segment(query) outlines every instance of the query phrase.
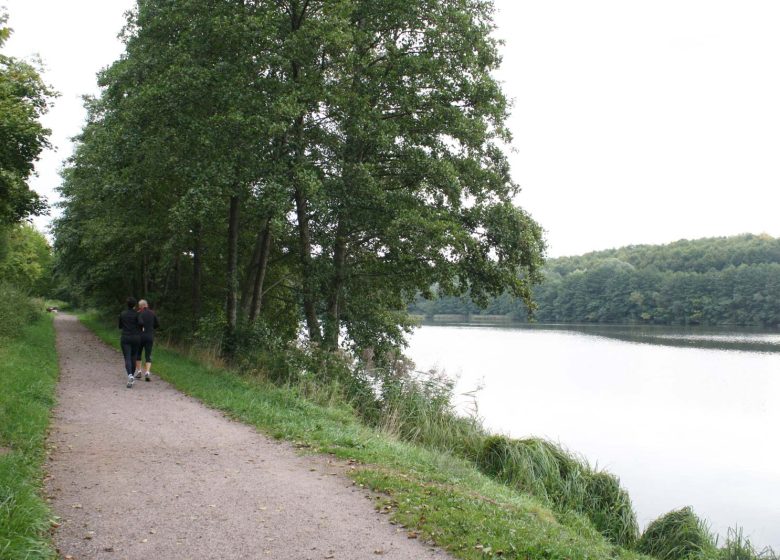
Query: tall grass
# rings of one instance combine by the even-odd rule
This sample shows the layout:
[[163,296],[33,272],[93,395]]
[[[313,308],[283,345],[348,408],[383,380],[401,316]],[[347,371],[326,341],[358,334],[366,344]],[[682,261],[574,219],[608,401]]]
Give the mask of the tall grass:
[[629,496],[620,486],[618,479],[609,473],[592,469],[585,460],[566,451],[559,446],[545,440],[534,438],[514,440],[501,436],[491,436],[486,438],[477,462],[483,471],[519,489],[543,500],[559,512],[570,510],[586,515],[600,532],[611,541],[625,547],[633,547],[638,537],[639,529]]
[[706,523],[698,517],[689,506],[670,512],[653,521],[646,529],[637,543],[637,550],[661,560],[681,560],[712,559],[717,557],[717,551],[714,539]]
[[[45,455],[44,444],[51,408],[54,404],[54,390],[58,371],[52,321],[47,318],[25,327],[15,327],[10,331],[17,336],[3,338],[0,345],[0,559],[47,559],[56,557],[47,535],[51,525],[51,512],[39,495],[42,482],[42,466]],[[27,302],[16,300],[15,313],[27,312]]]
[[724,545],[719,551],[719,560],[778,560],[780,557],[771,547],[767,547],[761,550],[756,549],[749,539],[744,534],[742,527],[736,527],[728,530]]

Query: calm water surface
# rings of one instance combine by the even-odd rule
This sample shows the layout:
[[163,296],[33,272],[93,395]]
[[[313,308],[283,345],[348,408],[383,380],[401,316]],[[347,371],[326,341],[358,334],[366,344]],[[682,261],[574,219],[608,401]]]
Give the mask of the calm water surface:
[[[595,464],[618,475],[630,494],[642,527],[663,513],[689,504],[722,535],[728,526],[742,525],[757,546],[780,546],[780,333],[709,332],[662,329],[591,329],[585,332],[552,328],[518,328],[471,326],[422,326],[411,338],[408,353],[420,370],[438,366],[459,379],[456,391],[463,393],[481,386],[476,398],[479,414],[491,430],[516,437],[541,436],[556,441]],[[469,405],[467,397],[459,397],[464,411]]]

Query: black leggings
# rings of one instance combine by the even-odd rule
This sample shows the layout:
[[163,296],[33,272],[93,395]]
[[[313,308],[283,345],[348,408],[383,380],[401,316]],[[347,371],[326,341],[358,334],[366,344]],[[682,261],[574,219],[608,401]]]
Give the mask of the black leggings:
[[145,362],[150,363],[152,362],[152,358],[153,338],[141,335],[140,339],[140,343],[137,354],[137,360],[141,362],[142,353],[145,353]]
[[120,342],[124,358],[127,375],[133,375],[135,370],[135,364],[136,356],[140,353],[141,337],[138,335],[133,336],[121,335]]

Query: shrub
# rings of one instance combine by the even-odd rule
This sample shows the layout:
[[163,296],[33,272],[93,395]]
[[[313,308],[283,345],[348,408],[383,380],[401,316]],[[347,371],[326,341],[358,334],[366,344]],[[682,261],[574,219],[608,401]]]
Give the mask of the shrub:
[[0,283],[0,338],[10,338],[18,336],[24,327],[36,321],[43,314],[43,303],[39,300],[30,298],[25,294],[16,288],[7,284]]

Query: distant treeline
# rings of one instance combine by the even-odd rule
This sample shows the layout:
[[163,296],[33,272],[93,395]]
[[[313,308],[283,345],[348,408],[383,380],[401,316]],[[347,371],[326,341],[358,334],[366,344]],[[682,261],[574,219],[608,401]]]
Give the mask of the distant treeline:
[[[780,240],[767,235],[747,235],[679,241],[666,245],[642,245],[589,253],[581,256],[552,259],[545,264],[545,281],[534,289],[534,298],[538,307],[533,315],[538,322],[643,323],[685,325],[745,325],[776,327],[780,324]],[[527,320],[527,307],[521,302],[505,295],[489,301],[484,309],[478,308],[469,297],[444,297],[434,300],[418,299],[411,311],[431,317],[438,314],[482,315],[505,315],[517,320]]]

